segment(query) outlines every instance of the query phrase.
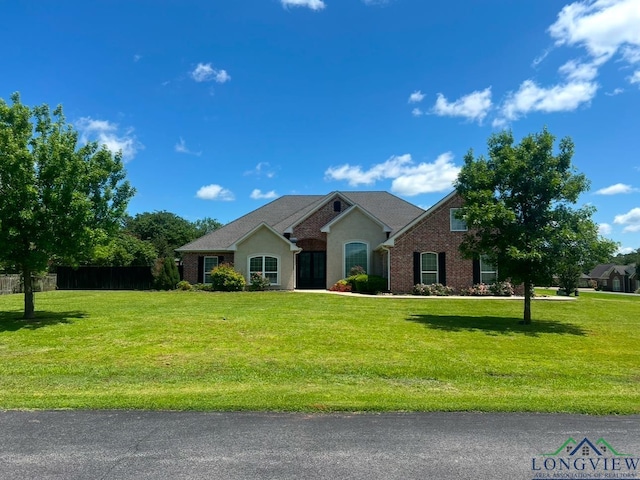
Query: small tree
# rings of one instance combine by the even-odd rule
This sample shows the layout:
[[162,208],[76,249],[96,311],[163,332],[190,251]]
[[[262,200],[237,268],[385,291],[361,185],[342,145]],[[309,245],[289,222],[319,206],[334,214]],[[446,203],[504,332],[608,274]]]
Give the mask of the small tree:
[[[576,203],[580,194],[588,189],[589,183],[585,176],[574,172],[571,162],[575,146],[569,137],[560,141],[558,155],[553,154],[555,138],[545,128],[541,133],[527,136],[516,146],[513,135],[508,131],[492,135],[488,141],[488,158],[481,156],[476,159],[471,151],[466,155],[464,165],[455,184],[456,189],[465,202],[459,213],[470,229],[460,249],[468,256],[487,255],[491,262],[498,265],[500,280],[510,278],[513,283],[524,284],[524,303],[523,324],[531,323],[531,293],[534,285],[550,284],[553,275],[558,272],[569,229],[576,226],[588,230],[592,209],[573,210],[571,205]],[[580,250],[574,259],[580,265],[586,263],[585,250]]]
[[21,273],[24,280],[24,318],[34,318],[34,297],[32,277],[33,273],[46,271],[51,261],[75,265],[91,256],[95,245],[115,232],[125,214],[126,207],[134,192],[127,181],[120,153],[114,154],[94,142],[78,146],[78,134],[65,120],[61,105],[51,112],[47,105],[31,107],[21,104],[19,93],[11,95],[12,106],[0,98],[0,264],[14,265]]
[[174,259],[169,257],[162,259],[158,259],[154,268],[154,284],[156,289],[161,290],[172,290],[176,288],[176,286],[180,280],[179,272]]

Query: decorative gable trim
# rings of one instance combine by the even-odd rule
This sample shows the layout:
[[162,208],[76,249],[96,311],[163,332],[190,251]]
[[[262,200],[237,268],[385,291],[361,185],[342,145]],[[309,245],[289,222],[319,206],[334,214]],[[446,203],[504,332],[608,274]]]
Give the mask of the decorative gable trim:
[[316,206],[303,216],[299,218],[292,224],[284,230],[284,233],[293,234],[294,228],[301,224],[306,220],[312,216],[317,213],[318,210],[330,202],[336,201],[338,198],[342,201],[350,204],[354,203],[348,199],[338,191],[333,191],[317,202]]

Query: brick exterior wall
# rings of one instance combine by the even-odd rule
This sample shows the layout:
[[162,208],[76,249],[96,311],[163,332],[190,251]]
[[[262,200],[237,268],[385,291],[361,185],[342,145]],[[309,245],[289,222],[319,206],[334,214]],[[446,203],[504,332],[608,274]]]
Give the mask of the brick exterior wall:
[[390,249],[391,291],[395,293],[406,293],[411,292],[414,285],[414,252],[433,252],[438,253],[445,252],[446,264],[446,284],[456,289],[464,288],[473,285],[473,260],[463,258],[459,250],[459,246],[466,232],[452,232],[450,228],[450,209],[462,206],[462,199],[456,195],[438,207],[409,230],[395,240],[395,246]]
[[223,252],[221,253],[187,253],[183,254],[182,262],[183,266],[183,279],[193,284],[198,283],[202,283],[202,278],[198,278],[198,258],[206,256],[220,256],[224,257],[224,263],[234,263],[234,254],[230,252]]
[[[334,197],[321,207],[308,218],[295,227],[293,231],[292,237],[297,238],[298,242],[297,245],[307,250],[326,250],[327,234],[319,230],[351,205],[338,197]],[[334,202],[339,200],[341,204],[340,212],[334,212]],[[310,244],[309,240],[318,240],[319,242],[310,243],[315,248],[308,248],[306,245]]]

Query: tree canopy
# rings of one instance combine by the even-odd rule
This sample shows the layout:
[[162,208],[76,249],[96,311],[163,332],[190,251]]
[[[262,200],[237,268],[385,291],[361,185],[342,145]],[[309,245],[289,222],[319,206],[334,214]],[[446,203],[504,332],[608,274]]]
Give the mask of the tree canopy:
[[[469,151],[454,187],[465,202],[458,214],[466,221],[469,228],[461,248],[466,256],[486,255],[498,267],[499,279],[509,278],[513,283],[524,284],[524,323],[531,323],[531,296],[534,285],[550,285],[553,276],[562,268],[562,262],[583,267],[595,253],[611,247],[603,244],[591,219],[593,210],[587,207],[574,208],[580,194],[589,189],[589,182],[584,175],[576,172],[571,163],[574,152],[574,144],[570,138],[564,138],[559,142],[557,155],[553,153],[555,137],[545,129],[540,133],[526,136],[519,144],[515,144],[513,134],[507,130],[493,135],[488,139],[488,158],[483,156],[476,157]],[[582,243],[576,232],[589,232],[589,241]]]
[[121,153],[115,154],[93,142],[81,145],[78,140],[78,133],[66,122],[61,105],[51,111],[46,104],[31,108],[21,103],[19,93],[11,95],[12,105],[0,99],[0,235],[0,263],[15,265],[23,276],[25,295],[25,318],[33,318],[34,312],[32,273],[45,271],[52,260],[74,265],[91,256],[96,245],[118,229],[134,190],[127,181]]

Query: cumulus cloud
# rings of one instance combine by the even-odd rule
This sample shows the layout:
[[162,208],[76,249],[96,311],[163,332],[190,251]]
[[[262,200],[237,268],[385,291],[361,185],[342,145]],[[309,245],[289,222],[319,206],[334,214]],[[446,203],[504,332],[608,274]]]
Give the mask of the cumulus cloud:
[[637,190],[629,185],[618,183],[607,187],[598,190],[594,193],[601,195],[609,195],[624,194],[631,193]]
[[230,190],[226,189],[219,185],[215,184],[205,186],[201,187],[196,194],[199,199],[210,200],[231,201],[235,198],[233,194]]
[[226,70],[218,70],[212,67],[211,63],[204,64],[199,62],[195,69],[190,72],[190,75],[194,81],[199,82],[197,83],[212,81],[223,84],[231,80],[231,77]]
[[417,103],[422,102],[422,101],[425,97],[425,96],[420,90],[416,90],[418,91],[415,91],[409,96],[408,103]]
[[419,108],[415,108],[411,110],[413,111],[411,112],[414,117],[419,117],[424,115],[424,111]]
[[572,82],[558,85],[548,88],[541,87],[531,80],[525,80],[517,91],[508,94],[500,109],[500,116],[493,122],[494,126],[501,126],[510,121],[516,120],[530,112],[546,112],[573,111],[581,105],[589,102],[595,97],[598,87],[597,83],[589,82]]
[[380,180],[392,179],[391,191],[400,195],[411,196],[426,193],[439,192],[451,189],[453,183],[457,177],[460,169],[452,163],[453,155],[448,152],[441,155],[432,163],[414,163],[410,154],[393,156],[384,162],[373,166],[366,170],[361,167],[348,164],[327,169],[325,176],[329,180],[347,181],[350,186],[371,185]]
[[274,199],[278,197],[278,194],[273,190],[268,192],[264,192],[264,193],[259,189],[254,189],[251,194],[250,198],[255,200],[264,199]]
[[631,247],[622,247],[617,250],[616,254],[622,254],[624,255],[632,253],[636,251],[637,250]]
[[603,223],[598,225],[598,233],[601,235],[607,235],[611,234],[612,230],[612,226],[606,223]]
[[118,124],[103,120],[92,119],[91,117],[82,117],[74,124],[80,134],[80,141],[84,143],[91,141],[97,141],[99,145],[103,145],[114,154],[120,152],[124,161],[128,161],[133,159],[138,151],[145,147],[139,142],[134,134],[133,128],[128,128],[121,132]]
[[312,10],[320,10],[325,9],[326,5],[323,0],[281,0],[281,3],[285,8],[290,7],[306,7]]
[[480,124],[492,107],[491,94],[491,87],[481,91],[475,91],[467,95],[461,97],[457,100],[453,102],[449,102],[440,92],[437,96],[436,102],[431,111],[433,113],[439,116],[463,117],[471,121],[478,121]]
[[629,78],[630,83],[635,84],[640,84],[640,70],[636,71],[635,71],[633,75]]
[[174,146],[175,151],[179,153],[181,153],[199,156],[203,153],[199,151],[192,151],[187,147],[185,142],[183,138],[181,136],[178,143]]
[[634,208],[625,214],[615,216],[614,221],[615,224],[624,225],[623,232],[640,232],[640,208]]

